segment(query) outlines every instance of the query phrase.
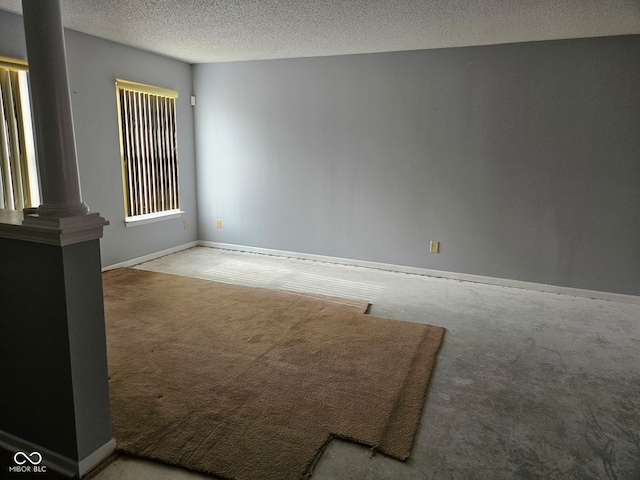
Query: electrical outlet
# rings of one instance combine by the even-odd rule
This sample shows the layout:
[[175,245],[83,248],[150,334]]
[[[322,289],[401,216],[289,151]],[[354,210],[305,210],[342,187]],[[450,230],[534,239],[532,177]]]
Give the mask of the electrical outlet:
[[189,227],[189,220],[187,219],[186,218],[183,222],[184,229],[187,230]]
[[430,241],[430,253],[439,253],[439,241]]
[[222,221],[221,219],[217,219],[216,222],[216,228],[222,228]]

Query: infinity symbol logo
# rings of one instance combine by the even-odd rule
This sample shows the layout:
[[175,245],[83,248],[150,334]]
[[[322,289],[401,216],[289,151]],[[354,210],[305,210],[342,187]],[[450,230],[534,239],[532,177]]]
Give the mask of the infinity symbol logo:
[[[29,455],[23,452],[18,451],[14,456],[14,460],[17,465],[22,465],[29,461],[33,465],[37,465],[41,463],[42,459],[41,454],[37,452],[33,452]],[[18,458],[22,458],[21,462]],[[34,460],[34,455],[37,460]]]

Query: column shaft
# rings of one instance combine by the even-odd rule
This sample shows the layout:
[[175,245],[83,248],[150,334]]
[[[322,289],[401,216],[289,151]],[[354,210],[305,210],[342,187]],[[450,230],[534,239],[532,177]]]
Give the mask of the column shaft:
[[28,56],[38,155],[38,163],[42,193],[42,204],[37,211],[40,216],[67,217],[85,214],[88,210],[81,197],[74,131],[67,71],[66,55],[59,0],[23,0],[23,10],[27,51]]

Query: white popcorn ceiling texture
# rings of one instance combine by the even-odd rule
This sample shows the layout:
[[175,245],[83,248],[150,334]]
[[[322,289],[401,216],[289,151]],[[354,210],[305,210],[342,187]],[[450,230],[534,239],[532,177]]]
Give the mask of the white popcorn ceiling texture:
[[[61,0],[63,23],[67,28],[193,63],[319,56],[424,49],[640,33],[640,0],[197,0]],[[0,9],[21,14],[21,0],[0,0]]]

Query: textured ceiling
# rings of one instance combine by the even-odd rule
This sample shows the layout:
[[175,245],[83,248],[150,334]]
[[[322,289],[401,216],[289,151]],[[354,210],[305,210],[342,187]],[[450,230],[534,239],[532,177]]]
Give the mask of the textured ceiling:
[[[640,0],[209,0],[61,0],[64,27],[193,63],[332,55],[435,48],[627,34],[640,34]],[[0,9],[21,13],[21,0],[0,0]]]

